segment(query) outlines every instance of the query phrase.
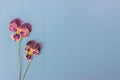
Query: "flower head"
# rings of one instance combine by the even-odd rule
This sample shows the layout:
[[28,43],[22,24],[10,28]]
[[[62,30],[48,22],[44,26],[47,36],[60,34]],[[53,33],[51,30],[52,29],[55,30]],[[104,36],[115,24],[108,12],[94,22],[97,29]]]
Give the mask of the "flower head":
[[11,37],[14,41],[20,41],[22,38],[27,37],[28,37],[30,33],[32,30],[32,25],[29,23],[24,23],[20,20],[22,19],[17,18],[15,19],[14,19],[10,22],[9,29],[11,31],[16,33],[14,34],[12,34]]
[[40,43],[34,40],[30,40],[32,41],[28,41],[25,48],[26,54],[25,55],[25,59],[28,59],[26,60],[31,61],[32,60],[32,56],[35,55],[39,55],[41,48],[40,44],[38,44]]

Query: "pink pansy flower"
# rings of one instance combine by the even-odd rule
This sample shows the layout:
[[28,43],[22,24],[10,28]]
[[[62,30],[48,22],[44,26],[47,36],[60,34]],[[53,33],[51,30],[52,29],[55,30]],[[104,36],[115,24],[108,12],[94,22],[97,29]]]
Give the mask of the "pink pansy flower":
[[10,31],[15,32],[15,34],[12,34],[11,37],[14,41],[20,41],[22,38],[27,37],[28,37],[31,31],[32,31],[32,27],[30,23],[23,23],[19,18],[15,18],[17,19],[13,19],[10,23],[9,28]]

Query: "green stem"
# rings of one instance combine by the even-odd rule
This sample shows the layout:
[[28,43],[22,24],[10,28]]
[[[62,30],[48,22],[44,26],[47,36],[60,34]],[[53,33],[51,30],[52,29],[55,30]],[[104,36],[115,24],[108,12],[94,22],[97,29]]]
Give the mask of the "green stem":
[[24,79],[29,68],[32,61],[29,61],[27,65],[26,69],[23,76],[22,80],[24,80]]
[[19,76],[19,80],[21,80],[21,63],[20,54],[21,56],[20,49],[20,40],[18,43],[18,66]]

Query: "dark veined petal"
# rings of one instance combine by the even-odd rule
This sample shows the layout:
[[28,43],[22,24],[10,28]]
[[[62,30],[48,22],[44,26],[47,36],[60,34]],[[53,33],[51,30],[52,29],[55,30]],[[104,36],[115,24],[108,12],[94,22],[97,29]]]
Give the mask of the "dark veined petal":
[[11,38],[15,41],[17,42],[21,40],[21,36],[18,34],[13,34],[15,35],[11,35]]
[[34,40],[30,40],[32,41],[28,41],[26,45],[31,47],[33,49],[37,49],[39,53],[41,48],[41,47],[39,43],[40,42],[38,42]]
[[25,57],[24,55],[25,59],[27,59],[29,61],[33,60],[32,59],[32,55],[26,54],[25,53]]
[[25,49],[26,52],[29,52],[30,51],[30,47],[28,46],[26,46]]
[[29,23],[25,23],[21,25],[21,28],[27,28],[29,31],[30,33],[32,30],[32,25]]
[[16,23],[11,23],[9,27],[9,30],[13,32],[16,32],[18,27]]
[[17,24],[18,28],[19,27],[23,24],[22,23],[21,19],[17,18],[13,19],[10,23],[10,24],[14,23]]
[[29,35],[29,30],[26,28],[22,28],[22,31],[20,33],[22,37],[28,37]]

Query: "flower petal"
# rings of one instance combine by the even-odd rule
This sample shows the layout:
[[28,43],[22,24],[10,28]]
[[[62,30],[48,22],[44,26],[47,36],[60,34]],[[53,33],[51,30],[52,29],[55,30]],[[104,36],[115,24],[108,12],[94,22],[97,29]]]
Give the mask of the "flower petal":
[[9,27],[9,30],[13,32],[16,32],[18,27],[16,23],[11,23]]
[[21,28],[27,28],[29,30],[29,34],[32,30],[32,25],[29,23],[25,23],[21,25]]
[[20,27],[22,23],[22,20],[18,18],[13,19],[10,23],[10,24],[14,23],[17,24],[18,27]]
[[33,54],[35,55],[39,55],[39,53],[38,49],[34,49]]
[[28,37],[29,35],[29,30],[27,28],[23,28],[21,32],[20,33],[22,37]]
[[30,51],[30,47],[28,46],[26,46],[25,49],[26,52],[29,52]]
[[15,41],[17,42],[21,40],[21,36],[18,34],[13,34],[15,35],[11,35],[11,38]]
[[40,53],[41,47],[40,43],[34,40],[29,40],[31,41],[28,41],[26,45],[32,48],[33,49],[37,49]]
[[25,58],[26,59],[29,61],[33,60],[32,59],[32,55],[27,54],[24,56]]

